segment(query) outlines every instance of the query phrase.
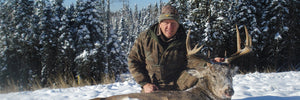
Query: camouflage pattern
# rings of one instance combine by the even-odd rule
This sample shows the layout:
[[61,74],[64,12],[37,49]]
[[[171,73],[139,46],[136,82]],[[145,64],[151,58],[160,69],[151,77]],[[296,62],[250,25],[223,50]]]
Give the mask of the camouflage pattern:
[[178,22],[179,18],[179,15],[177,9],[175,7],[168,4],[164,6],[163,5],[163,9],[162,7],[161,13],[158,19],[158,22],[162,22],[160,21],[167,19],[172,19]]
[[177,83],[179,91],[180,90],[185,90],[195,85],[198,81],[198,79],[196,77],[192,76],[185,70],[181,73],[181,74],[179,78],[178,79]]
[[187,62],[186,51],[186,44],[185,46],[186,35],[182,25],[181,24],[175,36],[171,39],[166,42],[159,36],[158,31],[159,24],[155,24],[145,31],[141,33],[137,39],[136,39],[134,44],[128,57],[128,62],[129,70],[137,82],[142,86],[147,83],[151,83],[155,84],[162,90],[172,90],[177,89],[176,81],[182,71],[186,69]]

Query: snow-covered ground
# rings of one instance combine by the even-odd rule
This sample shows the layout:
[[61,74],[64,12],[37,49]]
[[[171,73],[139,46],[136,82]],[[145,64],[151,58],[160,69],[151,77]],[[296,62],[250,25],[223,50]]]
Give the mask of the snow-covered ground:
[[[243,100],[300,100],[300,72],[290,71],[292,72],[270,73],[254,73],[243,75],[236,75],[234,78],[234,87],[235,93],[232,99],[238,100],[242,99]],[[131,79],[124,82],[117,82],[112,84],[102,85],[87,86],[83,87],[62,89],[43,89],[34,91],[16,92],[17,93],[0,94],[0,99],[3,100],[86,100],[98,97],[105,97],[115,95],[131,93],[136,93],[140,91],[140,86]]]

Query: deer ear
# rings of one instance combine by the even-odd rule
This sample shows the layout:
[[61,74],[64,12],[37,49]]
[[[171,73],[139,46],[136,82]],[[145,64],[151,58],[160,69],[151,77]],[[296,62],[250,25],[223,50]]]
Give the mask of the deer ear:
[[200,72],[195,69],[190,69],[186,71],[190,74],[190,75],[195,77],[198,78],[202,78],[204,76],[200,73],[198,73]]
[[238,70],[239,70],[239,67],[235,66],[237,67],[234,67],[233,71],[233,75],[236,75]]

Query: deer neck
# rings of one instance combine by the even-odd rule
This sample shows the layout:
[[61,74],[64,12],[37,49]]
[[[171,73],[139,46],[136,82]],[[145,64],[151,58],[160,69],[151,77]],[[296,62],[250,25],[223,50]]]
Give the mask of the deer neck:
[[200,96],[205,96],[210,100],[220,100],[217,96],[213,94],[212,87],[211,87],[209,82],[207,78],[205,77],[203,78],[198,80],[197,84],[193,87],[190,89],[186,91],[188,91],[194,94],[205,94]]

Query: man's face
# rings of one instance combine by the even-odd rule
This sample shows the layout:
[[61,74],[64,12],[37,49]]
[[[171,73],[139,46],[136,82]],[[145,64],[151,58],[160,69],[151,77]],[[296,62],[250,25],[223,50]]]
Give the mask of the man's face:
[[167,19],[162,21],[161,21],[159,25],[161,30],[165,37],[169,39],[169,38],[173,37],[176,33],[179,27],[179,25],[177,21],[171,19]]

